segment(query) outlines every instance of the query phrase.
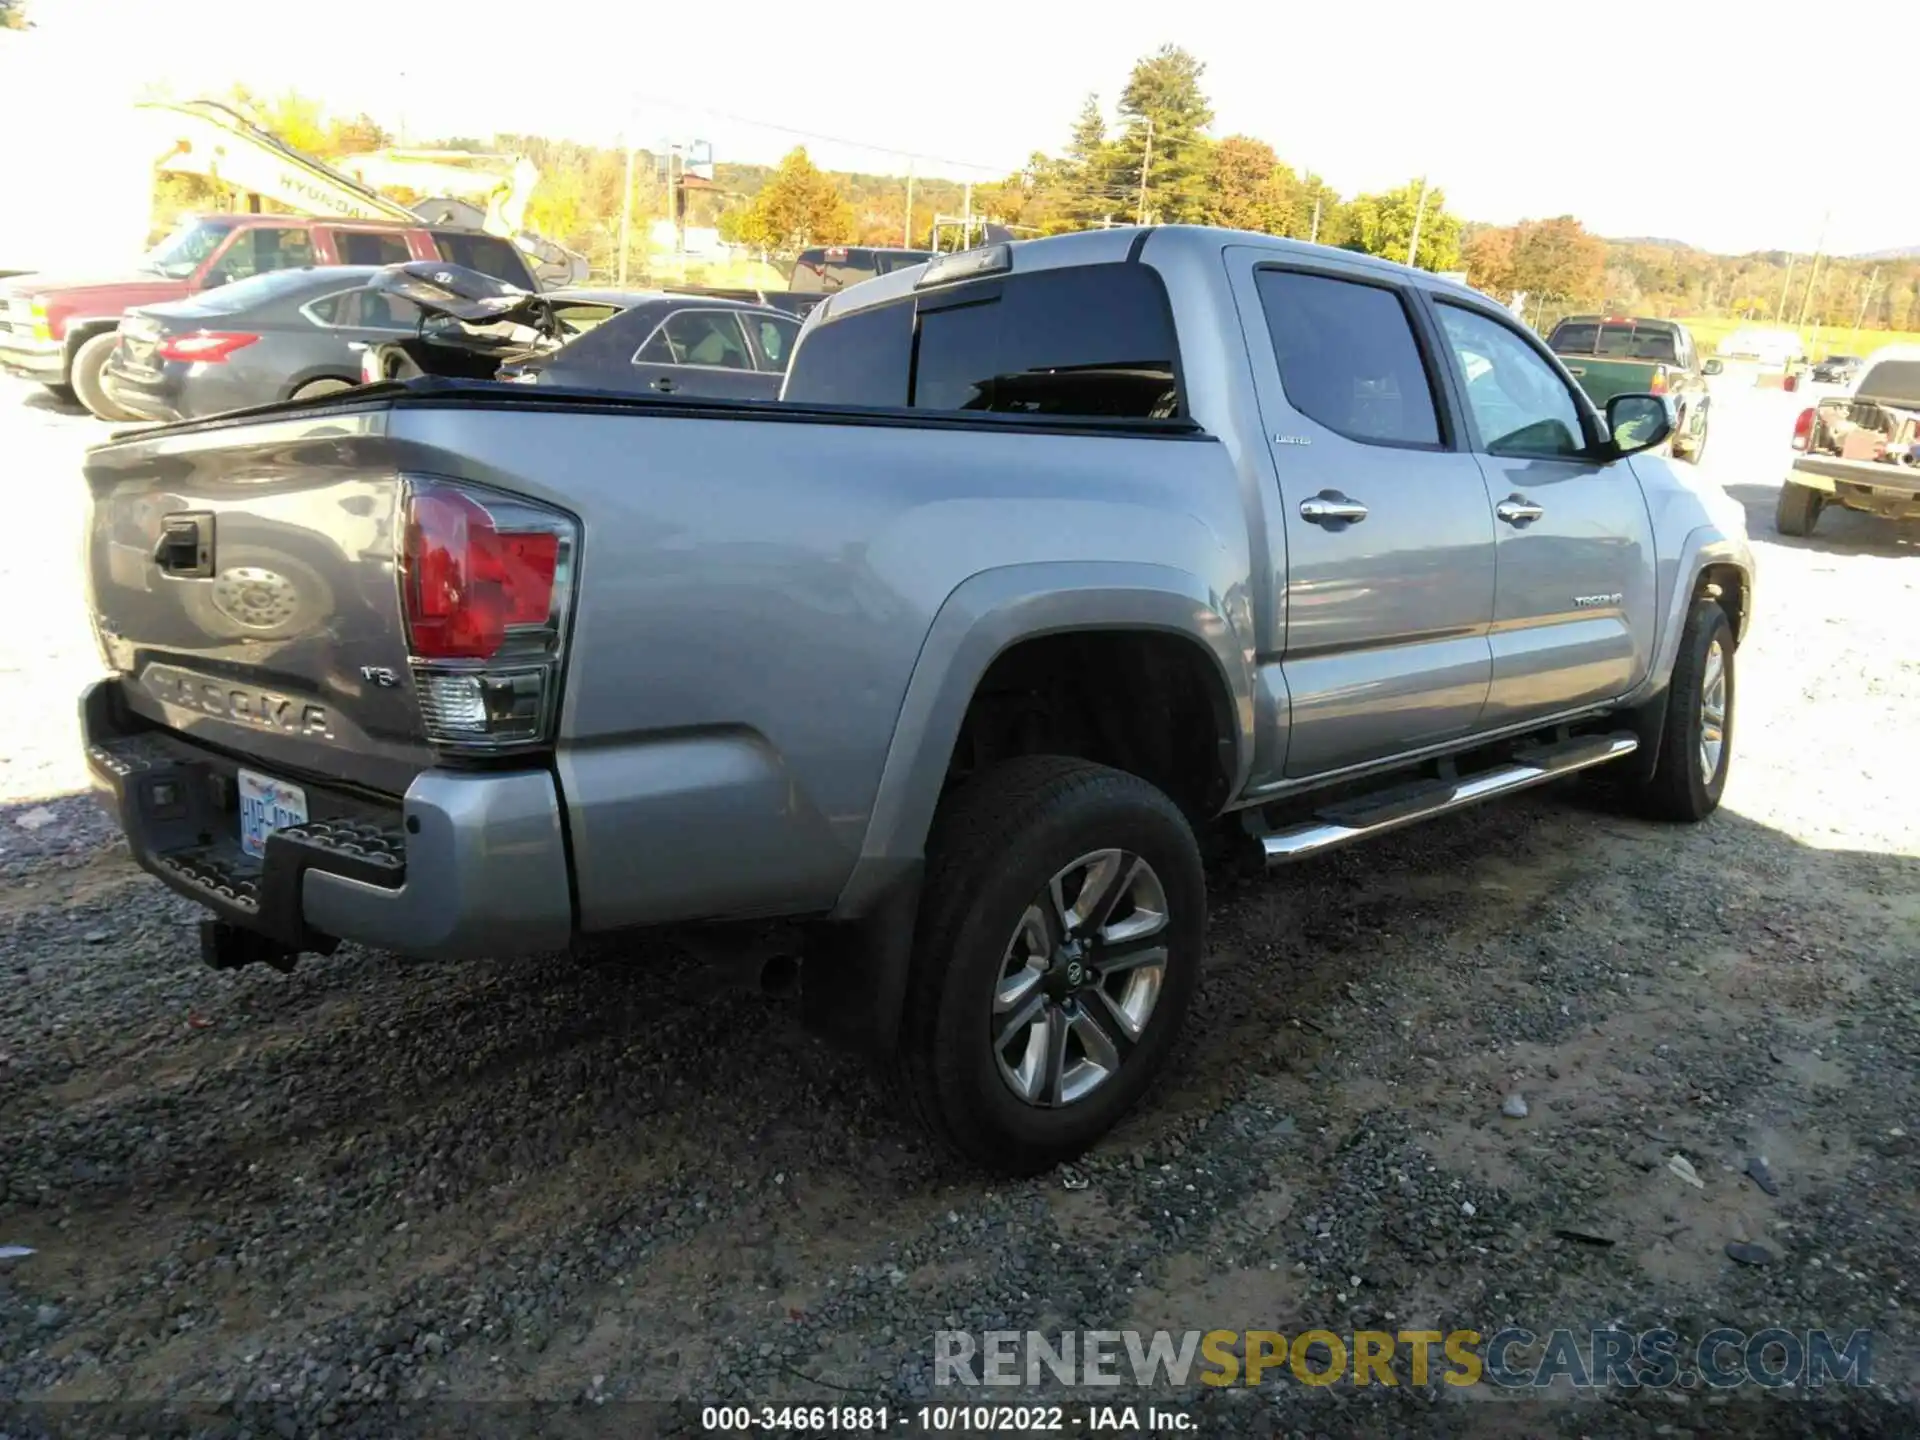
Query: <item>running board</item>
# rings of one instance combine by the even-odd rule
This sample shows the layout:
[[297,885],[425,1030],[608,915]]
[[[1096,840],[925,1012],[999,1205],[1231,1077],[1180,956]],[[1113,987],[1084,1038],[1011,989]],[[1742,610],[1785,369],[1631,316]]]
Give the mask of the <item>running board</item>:
[[1376,795],[1328,807],[1309,821],[1260,836],[1267,865],[1274,866],[1316,854],[1629,755],[1639,747],[1637,736],[1625,733],[1577,738],[1525,751],[1524,756],[1492,770],[1473,775],[1397,789],[1385,797]]

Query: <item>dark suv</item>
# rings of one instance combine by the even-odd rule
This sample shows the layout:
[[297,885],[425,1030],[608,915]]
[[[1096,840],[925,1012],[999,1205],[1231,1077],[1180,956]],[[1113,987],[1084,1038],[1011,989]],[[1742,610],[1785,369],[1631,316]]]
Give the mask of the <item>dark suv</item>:
[[36,274],[15,278],[0,301],[0,370],[43,383],[108,421],[136,418],[115,404],[102,382],[103,371],[116,346],[119,321],[128,309],[182,299],[235,281],[278,270],[334,265],[385,265],[415,260],[444,260],[533,291],[539,287],[524,258],[509,240],[469,229],[385,221],[245,214],[189,216],[126,275],[68,278]]

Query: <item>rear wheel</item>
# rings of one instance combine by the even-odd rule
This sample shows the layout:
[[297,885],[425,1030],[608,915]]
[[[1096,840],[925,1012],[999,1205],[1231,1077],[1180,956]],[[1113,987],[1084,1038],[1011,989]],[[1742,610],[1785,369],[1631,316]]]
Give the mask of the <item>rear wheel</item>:
[[140,418],[115,404],[106,391],[103,371],[118,342],[117,332],[109,332],[86,339],[75,353],[71,368],[71,383],[77,399],[94,417],[113,422],[127,422]]
[[1735,694],[1734,636],[1725,612],[1714,600],[1697,598],[1689,614],[1670,681],[1656,768],[1634,795],[1637,807],[1650,818],[1690,822],[1704,821],[1719,806],[1730,764]]
[[1777,533],[1792,537],[1802,537],[1810,535],[1814,529],[1824,504],[1821,492],[1792,481],[1787,481],[1782,484],[1776,506],[1775,525]]
[[1198,848],[1188,822],[1167,795],[1136,776],[1068,757],[1036,756],[1010,761],[970,780],[943,804],[930,837],[927,880],[896,1066],[897,1079],[916,1117],[935,1137],[968,1161],[1005,1174],[1032,1174],[1083,1152],[1131,1108],[1166,1063],[1198,980],[1204,946],[1205,888]]
[[70,406],[79,403],[73,387],[64,383],[47,383],[44,387],[60,404]]
[[354,388],[352,382],[334,378],[327,378],[309,382],[295,389],[291,398],[297,400],[310,399],[342,392]]

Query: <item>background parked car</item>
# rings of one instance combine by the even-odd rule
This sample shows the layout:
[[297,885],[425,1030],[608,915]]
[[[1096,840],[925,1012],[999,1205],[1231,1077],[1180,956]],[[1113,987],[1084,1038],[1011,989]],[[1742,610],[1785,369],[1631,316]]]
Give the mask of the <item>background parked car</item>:
[[506,239],[457,227],[355,219],[321,220],[300,215],[192,215],[131,270],[116,274],[69,277],[36,274],[18,278],[0,300],[0,369],[44,384],[108,421],[137,418],[115,408],[101,381],[104,368],[115,347],[114,329],[120,317],[132,308],[180,300],[270,272],[320,266],[373,266],[436,259],[481,272],[530,290],[538,286],[521,253]]
[[522,382],[633,392],[776,400],[801,322],[774,307],[672,295],[638,297],[618,313],[548,356],[526,362],[510,378]]
[[372,344],[417,330],[422,313],[404,297],[368,288],[380,266],[331,266],[272,272],[179,301],[136,308],[123,317],[103,379],[113,405],[139,418],[165,420],[200,418],[221,412],[345,389],[360,382],[362,352]]
[[1812,367],[1812,379],[1817,382],[1851,384],[1860,375],[1864,362],[1861,357],[1849,355],[1830,355]]
[[391,337],[364,356],[361,373],[367,381],[405,379],[421,375],[567,386],[622,392],[775,400],[801,321],[777,308],[687,294],[576,289],[522,295],[483,277],[442,266],[392,266],[375,283],[408,296],[428,317],[416,334]]

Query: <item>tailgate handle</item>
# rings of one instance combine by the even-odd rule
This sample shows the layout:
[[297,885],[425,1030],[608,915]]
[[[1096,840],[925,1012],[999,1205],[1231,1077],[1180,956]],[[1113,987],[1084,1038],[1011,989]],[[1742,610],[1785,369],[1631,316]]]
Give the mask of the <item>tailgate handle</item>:
[[213,577],[213,514],[205,512],[168,514],[162,521],[160,537],[152,554],[163,576],[186,579],[209,578]]

